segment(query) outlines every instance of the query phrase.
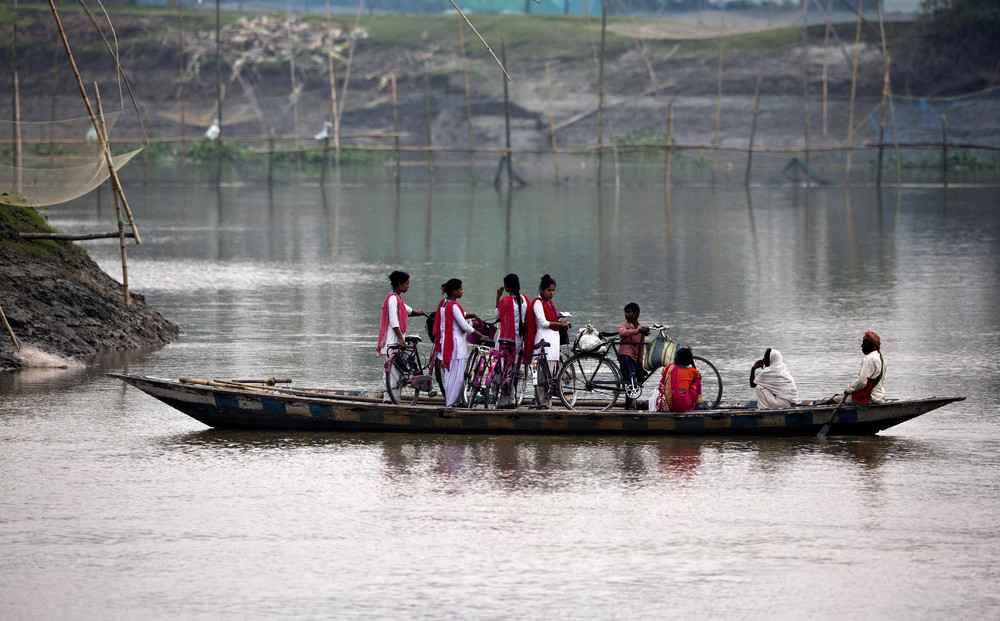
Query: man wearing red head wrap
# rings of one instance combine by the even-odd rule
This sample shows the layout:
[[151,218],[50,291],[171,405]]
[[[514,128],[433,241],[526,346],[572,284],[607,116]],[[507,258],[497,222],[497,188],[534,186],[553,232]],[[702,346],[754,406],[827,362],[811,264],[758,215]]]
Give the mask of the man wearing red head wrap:
[[870,403],[882,403],[885,399],[884,381],[885,375],[884,361],[880,349],[881,342],[878,334],[873,331],[867,331],[864,335],[861,348],[865,356],[862,361],[861,368],[857,378],[849,384],[843,393],[850,396],[853,403],[866,406]]

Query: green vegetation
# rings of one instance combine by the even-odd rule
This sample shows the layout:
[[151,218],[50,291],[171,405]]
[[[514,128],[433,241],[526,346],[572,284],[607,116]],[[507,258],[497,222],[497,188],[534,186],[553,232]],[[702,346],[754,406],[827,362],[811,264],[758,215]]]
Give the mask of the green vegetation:
[[53,233],[58,232],[47,224],[44,218],[34,208],[0,204],[0,244],[19,252],[41,260],[59,259],[64,260],[79,260],[86,257],[85,250],[71,243],[52,240],[24,240],[19,237],[20,232],[42,232]]
[[[949,171],[960,171],[979,172],[1000,171],[1000,156],[994,155],[987,157],[982,157],[969,150],[956,149],[948,151],[947,166]],[[906,156],[899,158],[900,167],[904,169],[935,169],[940,170],[942,166],[942,160],[940,152],[928,152],[915,156]],[[896,156],[889,156],[884,159],[883,167],[896,167]],[[872,167],[877,166],[877,161],[872,161]]]

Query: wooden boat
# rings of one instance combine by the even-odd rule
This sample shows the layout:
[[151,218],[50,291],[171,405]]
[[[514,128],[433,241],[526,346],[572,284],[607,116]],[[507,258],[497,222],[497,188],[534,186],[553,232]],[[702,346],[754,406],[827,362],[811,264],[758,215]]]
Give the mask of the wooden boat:
[[[189,379],[169,379],[123,374],[110,374],[212,428],[336,431],[526,434],[679,435],[758,435],[815,436],[833,414],[834,405],[812,404],[781,410],[758,410],[744,403],[724,402],[717,408],[684,413],[665,413],[641,411],[541,410],[524,406],[511,410],[487,410],[479,408],[447,408],[440,399],[427,399],[412,405],[396,405],[383,402],[380,396],[366,396],[362,392],[279,387],[258,383]],[[865,408],[847,405],[835,414],[828,435],[871,435],[966,397],[933,397],[925,399],[895,400]]]

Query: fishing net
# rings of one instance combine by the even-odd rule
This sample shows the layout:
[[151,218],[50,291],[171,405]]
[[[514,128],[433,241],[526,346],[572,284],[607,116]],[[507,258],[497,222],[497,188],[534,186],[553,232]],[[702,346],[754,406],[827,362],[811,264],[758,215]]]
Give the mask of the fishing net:
[[[97,141],[90,117],[51,122],[26,122],[16,123],[0,120],[0,131],[6,146],[0,159],[0,203],[36,207],[63,203],[91,192],[110,176],[105,157]],[[114,156],[113,160],[116,171],[140,152],[142,148]],[[106,114],[104,120],[110,132],[120,113]]]

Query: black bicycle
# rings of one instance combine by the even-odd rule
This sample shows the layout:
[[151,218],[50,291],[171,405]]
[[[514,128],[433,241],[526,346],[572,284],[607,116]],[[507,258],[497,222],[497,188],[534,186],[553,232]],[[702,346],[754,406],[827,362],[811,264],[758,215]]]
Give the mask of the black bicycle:
[[412,404],[416,403],[421,392],[429,396],[437,394],[433,387],[433,380],[427,373],[433,365],[433,360],[426,366],[422,363],[417,345],[423,339],[418,335],[406,335],[405,339],[406,345],[390,345],[385,365],[384,374],[384,386],[393,404]]
[[[581,407],[606,411],[612,408],[623,393],[632,402],[642,395],[644,382],[655,375],[656,366],[651,366],[649,374],[640,381],[634,376],[625,379],[618,363],[618,350],[621,340],[618,332],[598,332],[588,326],[581,332],[589,335],[589,339],[577,338],[577,352],[566,361],[557,375],[555,382],[559,397],[564,407],[571,410]],[[723,383],[718,370],[708,359],[694,355],[695,366],[701,375],[702,391],[702,400],[697,409],[715,409],[721,400]],[[668,326],[653,323],[650,328],[658,333],[652,341],[645,343],[646,347],[657,347],[672,354],[678,344],[667,335]]]

